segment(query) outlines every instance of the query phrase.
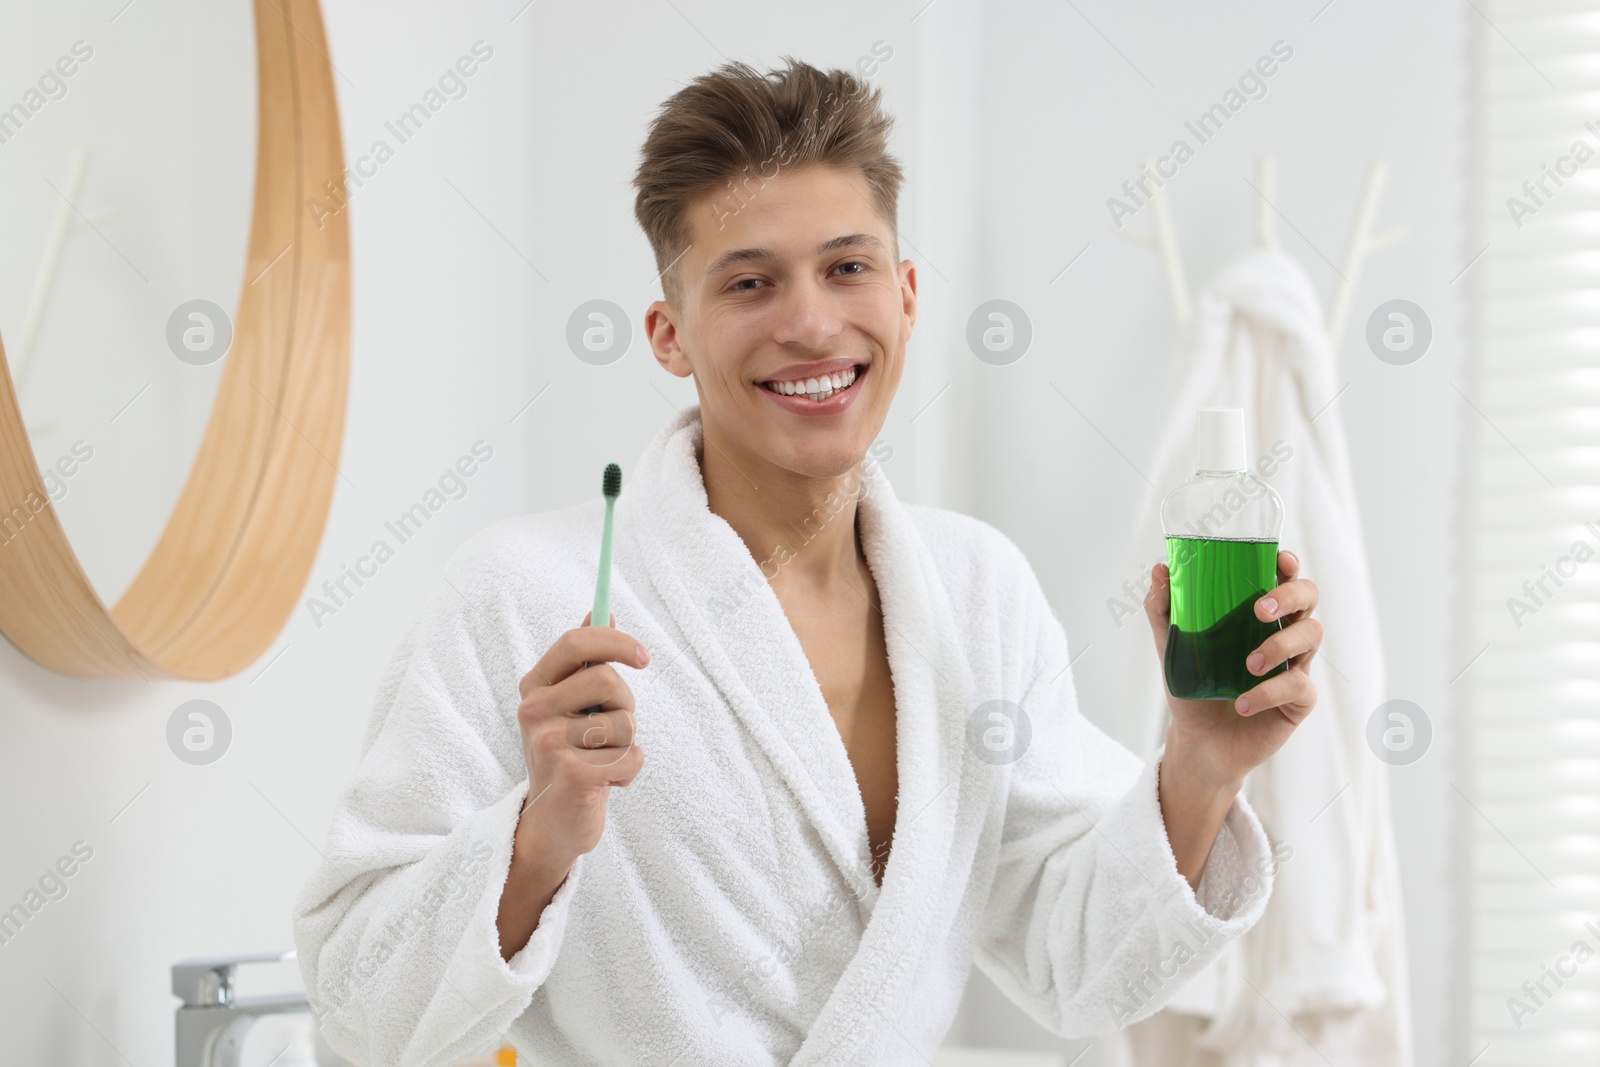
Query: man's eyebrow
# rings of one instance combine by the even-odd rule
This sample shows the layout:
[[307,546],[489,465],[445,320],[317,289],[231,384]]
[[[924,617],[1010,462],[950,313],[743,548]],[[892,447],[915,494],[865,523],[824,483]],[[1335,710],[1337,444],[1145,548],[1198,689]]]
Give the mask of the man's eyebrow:
[[[708,278],[738,263],[754,261],[769,261],[777,258],[776,253],[768,249],[757,247],[732,250],[720,256],[706,268],[702,278]],[[816,248],[816,254],[820,256],[844,248],[871,248],[883,253],[887,250],[879,238],[869,234],[856,233],[838,236],[824,242]]]

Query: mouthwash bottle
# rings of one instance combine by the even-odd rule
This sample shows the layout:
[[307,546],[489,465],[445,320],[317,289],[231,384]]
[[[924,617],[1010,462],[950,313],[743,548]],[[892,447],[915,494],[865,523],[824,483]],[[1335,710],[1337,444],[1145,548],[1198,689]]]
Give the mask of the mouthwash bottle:
[[1242,408],[1201,408],[1197,413],[1195,441],[1195,473],[1166,497],[1160,513],[1168,551],[1171,601],[1170,624],[1163,660],[1166,685],[1172,696],[1188,699],[1232,699],[1288,668],[1283,662],[1259,676],[1249,673],[1245,659],[1283,624],[1278,619],[1262,623],[1255,615],[1254,603],[1277,584],[1278,539],[1285,510],[1277,493],[1247,468],[1244,418]]

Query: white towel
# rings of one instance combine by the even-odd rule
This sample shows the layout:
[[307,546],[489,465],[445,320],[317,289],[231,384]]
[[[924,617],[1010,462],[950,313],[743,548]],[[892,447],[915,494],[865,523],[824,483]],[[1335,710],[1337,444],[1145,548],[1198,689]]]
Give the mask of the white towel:
[[[612,604],[616,623],[651,649],[650,667],[623,672],[634,692],[645,767],[630,787],[612,789],[603,840],[578,862],[509,966],[501,957],[495,922],[513,834],[528,785],[516,717],[519,678],[590,606],[598,554],[601,502],[501,521],[474,535],[455,555],[381,683],[355,780],[337,803],[322,864],[294,905],[295,936],[306,987],[330,1045],[363,1064],[406,1067],[450,1064],[488,1049],[503,1033],[537,1064],[764,1065],[925,1064],[952,1022],[973,959],[1039,1023],[1066,1037],[1102,1032],[1154,1011],[1184,979],[1258,919],[1272,886],[1271,847],[1243,798],[1231,807],[1196,894],[1178,873],[1157,805],[1158,755],[1145,763],[1078,714],[1064,633],[1020,550],[990,526],[951,512],[900,504],[873,453],[867,461],[858,528],[883,604],[898,731],[899,813],[883,887],[872,880],[863,804],[847,754],[796,636],[748,548],[708,504],[698,464],[702,427],[693,408],[664,428],[626,477],[618,509]],[[995,699],[1022,706],[1032,735],[1024,756],[1011,764],[982,759],[1006,730],[983,715],[973,744],[973,712]]]
[[[1245,791],[1273,842],[1292,848],[1262,922],[1178,995],[1160,1017],[1130,1031],[1138,1067],[1284,1067],[1304,1064],[1409,1065],[1412,1059],[1402,906],[1384,766],[1369,751],[1364,737],[1368,717],[1387,697],[1378,622],[1337,394],[1336,366],[1315,288],[1298,263],[1280,251],[1261,249],[1237,259],[1199,296],[1184,374],[1156,459],[1157,490],[1146,495],[1133,546],[1146,573],[1152,559],[1166,559],[1159,514],[1161,497],[1193,473],[1194,414],[1202,406],[1239,406],[1246,412],[1248,462],[1270,461],[1258,470],[1285,500],[1286,514],[1279,545],[1296,553],[1321,594],[1315,614],[1325,625],[1327,640],[1310,668],[1318,693],[1317,708],[1276,755],[1249,776]],[[1160,672],[1145,644],[1136,642],[1137,706],[1151,710],[1147,748],[1162,736],[1167,715]]]

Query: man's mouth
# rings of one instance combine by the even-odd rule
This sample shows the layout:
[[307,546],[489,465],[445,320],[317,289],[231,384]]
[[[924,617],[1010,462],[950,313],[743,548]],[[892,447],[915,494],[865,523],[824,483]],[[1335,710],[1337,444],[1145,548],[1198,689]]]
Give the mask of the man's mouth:
[[829,374],[819,374],[786,380],[769,380],[762,383],[765,388],[780,395],[797,397],[816,402],[822,402],[850,388],[866,371],[866,365],[853,365]]

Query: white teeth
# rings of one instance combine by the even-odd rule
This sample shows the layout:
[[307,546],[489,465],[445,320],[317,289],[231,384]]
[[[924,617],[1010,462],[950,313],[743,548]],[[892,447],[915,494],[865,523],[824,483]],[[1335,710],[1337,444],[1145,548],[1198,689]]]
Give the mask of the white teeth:
[[818,402],[825,400],[835,393],[851,386],[857,377],[857,372],[853,367],[843,372],[798,380],[767,383],[767,387],[773,391],[783,395],[801,395]]

